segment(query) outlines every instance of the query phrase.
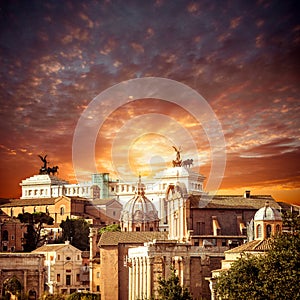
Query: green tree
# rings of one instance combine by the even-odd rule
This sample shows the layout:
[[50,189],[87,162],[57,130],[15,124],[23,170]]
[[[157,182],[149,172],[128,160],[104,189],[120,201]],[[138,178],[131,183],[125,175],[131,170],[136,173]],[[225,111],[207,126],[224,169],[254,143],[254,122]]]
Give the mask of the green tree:
[[186,287],[182,287],[179,282],[179,278],[176,274],[174,268],[171,267],[171,274],[169,278],[167,279],[159,278],[159,286],[158,290],[159,298],[157,299],[164,300],[192,300],[192,298],[187,288]]
[[236,300],[234,299],[261,300],[300,299],[300,291],[299,287],[300,277],[300,244],[299,231],[292,234],[282,234],[273,239],[270,250],[264,255],[255,256],[253,255],[246,255],[234,262],[229,270],[223,273],[218,277],[216,287],[216,293],[219,299]]
[[27,225],[27,231],[24,235],[25,240],[24,249],[25,252],[30,252],[34,250],[45,242],[47,236],[46,235],[42,235],[42,230],[44,227],[44,225],[53,225],[54,219],[48,214],[43,212],[31,213],[25,212],[27,213],[20,214],[18,215],[18,219],[19,219],[21,223],[23,223]]
[[263,264],[260,270],[259,279],[263,284],[263,290],[265,295],[268,295],[269,299],[300,299],[300,289],[299,285],[300,279],[300,236],[298,231],[291,234],[283,234],[274,239],[271,249],[263,260]]
[[104,227],[99,230],[99,235],[103,235],[101,234],[105,232],[110,232],[121,231],[121,228],[119,224],[110,224],[112,225],[108,225]]
[[75,247],[83,251],[88,250],[89,250],[89,230],[90,224],[83,219],[70,219],[67,217],[66,221],[62,221],[60,225],[62,229],[62,238],[58,241],[64,241],[68,240]]
[[67,300],[99,300],[99,294],[96,294],[88,292],[77,292],[73,293],[67,297]]
[[16,278],[18,277],[14,276],[4,282],[3,287],[5,294],[9,293],[10,294],[14,295],[18,297],[20,297],[22,289],[22,287],[20,281]]
[[61,294],[49,294],[45,295],[45,296],[40,299],[42,300],[65,300],[66,296],[65,298],[65,295]]
[[251,255],[247,255],[240,258],[233,263],[228,271],[223,272],[217,281],[216,290],[219,299],[234,300],[238,299],[240,300],[261,299],[265,299],[263,292],[262,285],[259,280],[259,274],[261,267],[261,257]]

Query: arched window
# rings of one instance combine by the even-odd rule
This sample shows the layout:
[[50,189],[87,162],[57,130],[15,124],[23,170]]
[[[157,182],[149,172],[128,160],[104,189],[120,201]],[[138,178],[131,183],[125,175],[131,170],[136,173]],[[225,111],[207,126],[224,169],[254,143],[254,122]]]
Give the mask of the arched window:
[[266,227],[266,236],[268,239],[271,235],[272,231],[271,225],[269,223]]
[[3,231],[2,240],[4,241],[8,241],[8,231],[6,230]]
[[276,233],[280,233],[280,225],[278,223],[276,226]]
[[257,235],[257,238],[261,238],[262,236],[262,229],[260,224],[258,224],[257,227],[257,233],[256,231]]
[[60,214],[62,217],[65,213],[65,209],[63,205],[61,208],[60,206]]

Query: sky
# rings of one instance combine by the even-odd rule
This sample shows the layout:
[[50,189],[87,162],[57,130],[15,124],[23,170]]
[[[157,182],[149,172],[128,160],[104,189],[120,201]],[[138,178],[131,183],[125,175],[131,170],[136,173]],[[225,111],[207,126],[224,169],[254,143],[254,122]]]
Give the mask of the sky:
[[[181,159],[194,159],[192,169],[206,176],[207,180],[217,180],[219,194],[241,194],[248,189],[254,194],[271,194],[275,199],[300,205],[300,121],[299,114],[300,76],[299,62],[300,34],[299,1],[163,1],[69,1],[47,0],[43,1],[1,0],[0,8],[0,197],[20,197],[20,181],[39,172],[42,162],[37,155],[46,155],[50,166],[59,165],[59,177],[74,182],[88,178],[91,172],[109,172],[111,177],[126,181],[133,180],[140,174],[148,179],[163,168],[171,166],[176,154],[172,146],[180,148]],[[79,164],[73,161],[79,158],[86,158]]]

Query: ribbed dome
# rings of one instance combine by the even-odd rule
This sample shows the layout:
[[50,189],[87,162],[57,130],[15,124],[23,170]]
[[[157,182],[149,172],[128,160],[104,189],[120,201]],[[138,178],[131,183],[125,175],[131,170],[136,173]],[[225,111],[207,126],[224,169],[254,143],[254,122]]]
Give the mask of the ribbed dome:
[[280,212],[274,208],[270,207],[268,202],[267,200],[265,207],[260,208],[256,213],[254,217],[254,220],[257,221],[267,220],[278,221],[282,220],[282,218]]
[[146,197],[144,191],[145,187],[141,182],[141,178],[139,178],[137,189],[137,194],[125,204],[121,216],[121,222],[142,223],[157,221],[159,221],[158,214],[154,204]]
[[135,223],[136,222],[145,222],[154,221],[158,220],[158,213],[154,205],[149,199],[144,196],[140,195],[136,195],[136,196],[128,201],[125,205],[122,212],[121,216],[121,220],[122,222],[126,222],[130,221]]

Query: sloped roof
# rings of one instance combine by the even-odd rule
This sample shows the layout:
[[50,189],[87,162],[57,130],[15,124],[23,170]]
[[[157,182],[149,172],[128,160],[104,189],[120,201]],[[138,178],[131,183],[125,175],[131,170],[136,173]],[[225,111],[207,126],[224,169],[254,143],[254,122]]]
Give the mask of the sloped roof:
[[48,245],[44,245],[32,251],[33,253],[40,252],[51,252],[59,250],[65,247],[67,245],[65,244],[46,244]]
[[116,202],[121,206],[123,205],[118,201],[115,199],[96,199],[92,201],[92,204],[97,205],[108,205],[112,203]]
[[[269,201],[270,206],[275,207],[273,208],[279,209],[280,207],[278,203],[273,199],[271,195],[251,195],[248,199],[240,195],[215,195],[212,199],[208,198],[206,205],[200,207],[204,209],[246,209],[257,210],[265,206],[266,201]],[[190,199],[192,208],[197,208],[202,200],[206,201],[205,195],[201,201],[201,195],[190,195],[189,198]]]
[[233,253],[252,252],[262,252],[269,251],[271,248],[272,243],[273,239],[271,238],[267,238],[269,239],[259,240],[255,240],[251,241],[239,246],[229,250],[225,251],[227,253]]
[[56,201],[62,198],[68,198],[72,200],[70,201],[78,201],[91,202],[90,200],[86,198],[80,197],[74,196],[76,197],[68,196],[64,196],[66,195],[62,196],[61,196],[53,198],[43,198],[23,199],[10,199],[9,202],[2,205],[0,205],[0,207],[11,207],[26,206],[30,206],[49,205],[54,205]]
[[9,207],[26,206],[32,206],[37,205],[35,206],[44,205],[53,205],[55,202],[55,198],[39,198],[37,199],[10,199],[9,202],[2,205],[0,206],[3,207]]
[[166,240],[168,237],[168,233],[166,232],[154,232],[147,231],[143,232],[104,232],[101,236],[98,245],[100,247],[117,245],[122,243],[133,244],[142,244],[146,242],[152,241],[156,239],[162,240]]
[[82,251],[70,244],[69,244],[63,243],[65,244],[46,244],[38,248],[31,252],[34,252],[32,253],[46,252],[50,252],[57,251],[66,247],[70,247],[76,250],[80,251]]

